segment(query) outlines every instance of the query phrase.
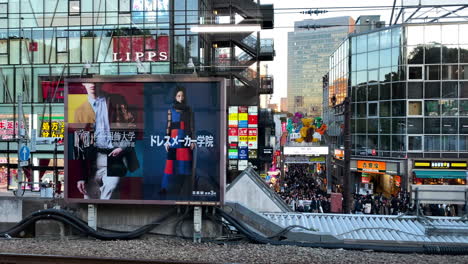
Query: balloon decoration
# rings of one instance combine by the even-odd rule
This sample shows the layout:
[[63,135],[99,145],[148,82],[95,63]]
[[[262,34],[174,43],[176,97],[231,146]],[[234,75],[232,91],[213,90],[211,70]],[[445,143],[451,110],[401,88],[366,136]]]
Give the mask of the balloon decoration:
[[320,142],[321,138],[322,135],[326,132],[327,126],[326,124],[323,124],[323,121],[321,117],[318,117],[314,119],[310,118],[303,118],[301,119],[302,123],[302,127],[299,131],[301,137],[297,139],[296,138],[296,142],[302,143],[303,142]]

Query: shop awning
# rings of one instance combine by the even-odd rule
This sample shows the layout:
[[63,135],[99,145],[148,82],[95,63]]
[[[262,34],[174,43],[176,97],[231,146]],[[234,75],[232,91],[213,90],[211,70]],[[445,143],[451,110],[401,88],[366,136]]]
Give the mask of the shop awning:
[[453,170],[414,170],[415,173],[417,178],[432,178],[453,179],[466,179],[467,176],[466,171],[462,170],[457,170],[459,171]]

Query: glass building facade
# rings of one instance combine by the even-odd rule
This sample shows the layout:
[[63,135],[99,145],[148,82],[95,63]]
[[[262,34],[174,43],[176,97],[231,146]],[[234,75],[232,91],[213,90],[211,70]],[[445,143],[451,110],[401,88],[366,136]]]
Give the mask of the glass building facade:
[[[213,44],[216,40],[213,35],[193,32],[189,29],[194,25],[220,23],[219,18],[213,10],[219,6],[222,12],[246,19],[241,12],[245,9],[251,12],[260,6],[257,0],[235,1],[226,7],[225,1],[195,0],[53,0],[49,1],[15,0],[0,0],[0,191],[8,187],[15,187],[18,145],[15,138],[18,133],[18,95],[23,94],[23,107],[27,137],[31,138],[34,128],[38,137],[64,137],[64,78],[84,76],[193,73],[195,67],[199,73],[208,69],[205,75],[209,76],[218,75],[211,68],[216,61],[212,56]],[[28,180],[42,178],[58,167],[58,174],[63,175],[63,145],[55,151],[49,145],[38,145],[36,152],[32,153],[31,165],[25,169]],[[255,17],[256,21],[262,22],[261,17]],[[52,162],[53,157],[58,157],[58,161]],[[271,13],[274,8],[270,5]]]
[[[347,41],[330,57],[330,82],[329,103],[334,95],[339,103],[343,93],[349,93],[352,103],[351,131],[352,135],[352,167],[360,172],[359,163],[369,160],[387,161],[387,170],[392,161],[396,164],[393,175],[404,176],[402,181],[409,184],[418,182],[428,183],[419,180],[415,168],[416,160],[426,161],[430,164],[440,162],[466,160],[468,153],[468,39],[464,32],[468,32],[468,23],[439,23],[435,24],[409,24],[402,26],[395,26],[361,34],[349,35],[349,55],[339,49],[346,48]],[[456,176],[444,175],[440,170],[440,178],[455,179],[462,182],[466,179]],[[349,77],[346,88],[339,83],[347,76]],[[341,65],[349,62],[349,70]]]
[[[301,21],[295,23],[295,32],[288,32],[288,111],[306,113],[311,116],[322,116],[322,76],[327,73],[329,56],[334,51],[353,29],[354,21],[351,17],[334,17],[336,18],[316,19],[318,20],[310,19]],[[301,29],[300,26],[306,26],[309,25],[346,25],[348,26],[330,27],[326,27],[313,30]]]

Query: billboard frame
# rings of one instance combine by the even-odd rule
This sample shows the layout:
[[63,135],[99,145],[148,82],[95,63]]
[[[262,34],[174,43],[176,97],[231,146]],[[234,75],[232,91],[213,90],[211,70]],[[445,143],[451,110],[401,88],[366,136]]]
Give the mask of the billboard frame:
[[[88,78],[66,78],[64,81],[65,94],[64,92],[64,111],[65,133],[64,138],[66,143],[64,145],[64,180],[65,184],[64,193],[64,200],[68,203],[97,204],[137,204],[160,205],[181,205],[214,206],[224,205],[226,186],[227,134],[227,117],[226,82],[224,78],[214,77],[197,77],[193,75],[171,74],[165,75],[130,75],[126,76],[108,75],[104,75]],[[219,169],[220,181],[220,197],[219,201],[189,201],[167,200],[122,200],[118,199],[112,200],[68,198],[68,159],[66,158],[68,154],[68,130],[69,128],[68,119],[68,93],[69,83],[81,83],[85,82],[102,83],[106,82],[127,83],[135,82],[136,83],[167,83],[171,82],[175,83],[194,82],[205,83],[214,82],[219,84],[220,91],[219,95],[220,99],[220,140],[220,165]]]

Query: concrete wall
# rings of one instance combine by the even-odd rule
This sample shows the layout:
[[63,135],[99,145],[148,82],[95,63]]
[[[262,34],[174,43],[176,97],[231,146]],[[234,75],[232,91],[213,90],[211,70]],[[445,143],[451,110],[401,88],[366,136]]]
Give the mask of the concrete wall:
[[12,199],[1,199],[0,202],[0,222],[7,223],[15,223],[21,221],[23,217],[23,205],[22,200]]

